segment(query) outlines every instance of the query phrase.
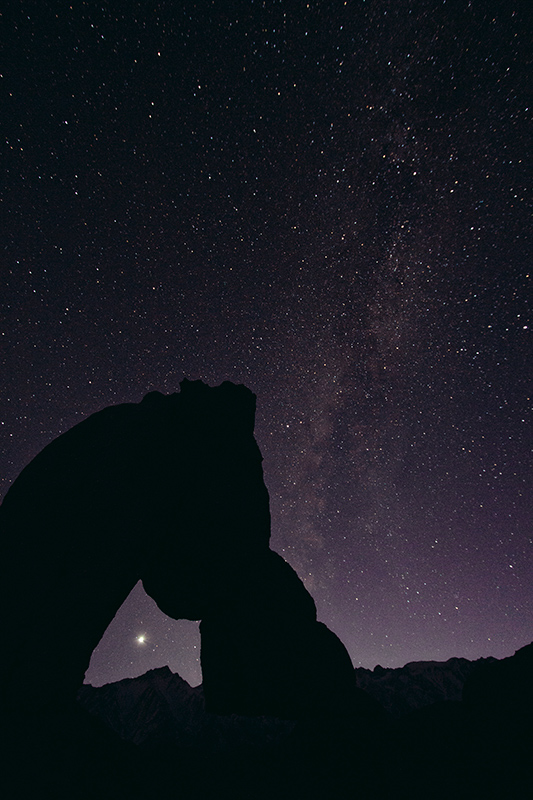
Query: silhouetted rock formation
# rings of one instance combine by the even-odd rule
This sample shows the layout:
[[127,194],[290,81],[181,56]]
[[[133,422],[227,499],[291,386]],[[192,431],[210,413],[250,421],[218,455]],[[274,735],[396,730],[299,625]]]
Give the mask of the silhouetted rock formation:
[[124,404],[99,411],[51,443],[23,471],[9,491],[0,510],[2,533],[1,583],[5,610],[3,635],[10,645],[1,663],[0,684],[4,709],[57,709],[74,701],[93,651],[112,618],[139,578],[163,612],[175,618],[201,619],[203,686],[208,706],[222,712],[273,713],[290,718],[316,711],[344,710],[347,705],[372,710],[372,705],[356,687],[349,655],[336,636],[316,620],[315,604],[294,571],[269,548],[270,522],[268,494],[263,479],[260,453],[253,436],[255,397],[247,388],[227,383],[212,389],[200,382],[182,382],[180,393],[166,396],[153,391],[139,404]]
[[205,710],[202,686],[193,688],[167,668],[159,668],[139,677],[96,688],[84,684],[77,695],[81,706],[108,726],[126,743],[135,743],[137,773],[145,785],[146,797],[193,797],[203,799],[234,797],[258,800],[321,800],[325,797],[353,798],[355,785],[359,797],[376,798],[386,772],[376,775],[376,762],[389,757],[384,726],[372,729],[357,716],[355,724],[346,717],[315,715],[299,721],[282,720],[269,716],[216,715]]
[[177,674],[171,672],[168,666],[151,670],[141,676],[98,687],[85,684],[78,691],[78,703],[92,715],[98,717],[123,740],[145,748],[172,745],[199,750],[205,753],[221,752],[240,748],[244,750],[263,748],[273,741],[286,739],[297,723],[293,721],[261,716],[215,715],[206,710],[202,685],[193,688]]
[[[98,688],[83,685],[78,696],[81,706],[104,722],[127,743],[136,743],[138,771],[150,777],[145,797],[172,795],[165,786],[179,786],[182,796],[263,798],[267,800],[342,798],[426,800],[430,798],[468,800],[490,798],[527,798],[532,792],[531,678],[533,644],[505,660],[481,659],[475,662],[455,658],[444,662],[413,662],[400,669],[364,670],[366,691],[382,696],[385,684],[391,690],[385,694],[396,719],[370,722],[357,713],[347,717],[318,715],[294,722],[262,717],[218,716],[205,711],[202,686],[193,688],[167,668]],[[160,764],[166,764],[166,778],[157,782]],[[464,703],[459,697],[466,677]]]
[[439,702],[461,702],[465,682],[472,673],[477,671],[482,664],[496,662],[494,658],[480,659],[474,662],[464,658],[451,658],[445,662],[427,661],[411,662],[400,668],[385,668],[379,665],[372,670],[361,668],[355,668],[357,685],[380,703],[383,708],[395,718]]
[[239,584],[230,602],[225,605],[215,605],[204,617],[200,626],[202,641],[202,668],[206,701],[209,708],[217,713],[261,714],[267,712],[281,717],[296,718],[310,714],[351,714],[356,709],[362,714],[380,713],[379,705],[357,687],[353,667],[348,653],[338,638],[324,624],[317,622],[315,604],[294,571],[279,555],[271,551],[239,576]]
[[484,787],[484,796],[525,798],[533,795],[533,642],[517,651],[513,656],[481,666],[466,681],[463,694],[466,725],[469,735],[465,748],[470,771],[474,776],[478,787]]
[[512,656],[501,660],[491,659],[479,666],[466,681],[463,693],[463,699],[468,708],[477,711],[484,709],[488,714],[524,722],[533,718],[533,642],[520,649]]
[[[11,797],[96,798],[196,797],[313,798],[421,798],[527,797],[531,788],[532,644],[502,662],[472,664],[456,658],[443,665],[413,663],[400,670],[355,671],[341,641],[317,620],[315,604],[292,568],[269,548],[270,523],[268,494],[263,479],[260,453],[253,436],[255,397],[244,387],[226,383],[214,389],[185,380],[178,395],[149,394],[142,402],[103,409],[54,441],[20,474],[1,507],[2,547],[0,563],[5,650],[0,665],[4,741],[0,748],[7,761],[4,786],[17,786]],[[114,687],[82,688],[79,699],[101,719],[92,718],[75,700],[93,650],[119,606],[139,579],[163,611],[176,618],[201,619],[203,688],[196,691],[166,669]],[[270,719],[219,717],[210,712],[271,715]],[[380,700],[397,719],[381,712]],[[464,702],[457,699],[465,677]],[[442,700],[420,709],[429,700]]]

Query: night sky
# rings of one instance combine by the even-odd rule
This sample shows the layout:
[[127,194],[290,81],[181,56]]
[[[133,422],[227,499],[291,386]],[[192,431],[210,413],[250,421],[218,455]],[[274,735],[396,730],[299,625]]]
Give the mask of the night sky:
[[[140,401],[147,391],[176,392],[184,376],[216,385],[225,380],[246,384],[258,397],[256,431],[272,508],[272,546],[293,565],[316,600],[319,617],[342,638],[356,666],[400,666],[413,660],[507,656],[533,639],[533,565],[531,459],[531,205],[526,194],[531,171],[530,69],[532,36],[526,3],[425,0],[143,2],[28,2],[7,2],[2,92],[5,137],[2,226],[1,433],[3,494],[24,466],[51,440],[105,405]],[[166,664],[194,684],[200,682],[198,625],[167,620],[137,586],[94,653],[87,679],[97,685]]]

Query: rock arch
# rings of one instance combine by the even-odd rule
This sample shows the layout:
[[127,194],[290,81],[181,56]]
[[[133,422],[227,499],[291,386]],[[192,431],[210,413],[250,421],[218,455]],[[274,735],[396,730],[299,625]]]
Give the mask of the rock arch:
[[[179,393],[166,396],[152,391],[141,403],[113,406],[96,413],[53,441],[22,471],[0,507],[2,603],[8,649],[2,661],[0,683],[4,709],[58,708],[73,701],[85,674],[91,654],[120,605],[139,579],[164,613],[175,618],[201,619],[202,666],[207,703],[214,711],[301,715],[312,701],[313,706],[331,703],[332,683],[339,694],[354,682],[350,658],[340,641],[316,620],[315,604],[290,566],[269,549],[270,524],[269,501],[262,474],[261,455],[253,435],[256,397],[246,388],[226,382],[213,389],[200,382],[182,381]],[[317,682],[329,687],[321,693]]]

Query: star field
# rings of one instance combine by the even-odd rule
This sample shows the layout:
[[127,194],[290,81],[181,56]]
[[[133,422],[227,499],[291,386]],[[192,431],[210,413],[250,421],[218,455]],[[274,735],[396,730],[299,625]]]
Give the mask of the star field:
[[[356,666],[400,666],[411,660],[509,655],[531,640],[533,558],[531,463],[531,110],[528,106],[531,27],[521,8],[490,2],[294,2],[202,2],[9,4],[4,15],[6,54],[2,83],[5,138],[5,167],[0,424],[2,438],[3,494],[27,462],[55,437],[104,405],[139,401],[151,389],[174,393],[183,378],[244,383],[259,396],[256,427],[272,509],[272,546],[294,566],[317,602],[319,617],[342,638]],[[87,678],[96,685],[167,663],[191,682],[199,682],[197,625],[165,619],[137,586],[96,650]]]

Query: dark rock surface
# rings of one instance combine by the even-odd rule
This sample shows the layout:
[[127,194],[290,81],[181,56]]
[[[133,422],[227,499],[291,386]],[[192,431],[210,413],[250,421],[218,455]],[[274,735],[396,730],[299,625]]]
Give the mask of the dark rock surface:
[[[262,473],[261,456],[254,438],[255,397],[246,387],[225,383],[213,389],[200,382],[182,381],[180,393],[166,396],[153,391],[139,404],[124,404],[99,411],[52,442],[25,468],[8,493],[0,509],[1,546],[0,575],[2,607],[11,609],[4,619],[4,635],[10,646],[0,664],[1,707],[8,710],[60,708],[73,702],[94,649],[120,605],[139,579],[164,613],[175,618],[201,619],[202,663],[206,701],[215,711],[274,714],[292,717],[349,701],[364,706],[365,698],[355,685],[349,656],[337,637],[316,621],[315,604],[294,571],[269,548],[270,526],[269,500]],[[320,694],[311,689],[329,683],[332,688]]]
[[494,658],[480,659],[474,662],[464,658],[452,658],[445,662],[426,661],[411,662],[400,668],[384,668],[378,665],[372,670],[361,668],[355,669],[358,687],[366,692],[378,702],[390,714],[396,718],[440,702],[461,702],[465,682],[470,675],[476,672],[481,665],[496,662]]
[[[185,381],[177,395],[150,394],[142,402],[103,409],[51,443],[19,476],[1,506],[0,584],[5,648],[0,664],[3,783],[9,798],[129,798],[273,798],[470,798],[531,796],[533,645],[500,662],[409,665],[401,670],[354,671],[344,645],[317,619],[314,602],[291,567],[269,549],[270,522],[268,494],[263,479],[260,453],[253,435],[255,396],[244,387],[225,383],[215,389]],[[167,671],[95,690],[85,686],[75,701],[93,650],[120,605],[139,578],[162,611],[176,618],[201,619],[203,690],[195,690]],[[463,700],[459,699],[460,685],[466,680]]]
[[286,739],[296,725],[295,721],[285,720],[264,716],[217,715],[206,711],[203,686],[192,687],[177,674],[171,672],[168,666],[152,670],[137,678],[127,679],[100,687],[83,684],[78,693],[78,703],[93,716],[98,717],[123,740],[139,746],[154,748],[169,744],[210,753],[233,750],[240,748],[244,750],[263,748],[272,742]]
[[200,625],[202,640],[202,669],[207,707],[216,713],[273,714],[281,717],[296,718],[310,714],[349,714],[356,710],[362,714],[380,714],[380,706],[357,687],[351,660],[343,644],[324,624],[317,622],[315,604],[294,571],[279,555],[271,551],[242,577],[241,585],[232,602],[225,606],[214,607],[203,619]]
[[[297,720],[284,720],[269,716],[219,715],[206,711],[202,686],[193,688],[167,668],[153,670],[138,678],[128,679],[101,687],[82,686],[78,694],[80,706],[128,743],[136,743],[137,761],[141,774],[150,774],[150,788],[146,796],[167,796],[209,798],[227,797],[271,799],[286,798],[321,798],[327,796],[352,797],[355,784],[361,797],[378,796],[360,793],[368,783],[373,791],[382,784],[382,776],[375,776],[375,761],[390,751],[385,747],[386,725],[371,726],[358,715],[320,714]],[[175,795],[170,789],[175,786]]]
[[519,650],[511,657],[495,661],[472,673],[465,683],[463,701],[467,730],[471,733],[465,745],[471,770],[487,787],[488,792],[499,786],[506,790],[505,781],[514,789],[515,794],[501,792],[500,796],[524,798],[533,796],[533,642]]
[[[8,492],[0,510],[1,546],[1,586],[3,606],[12,609],[6,620],[10,654],[0,664],[4,706],[68,703],[81,685],[92,651],[119,607],[139,578],[164,612],[178,618],[200,619],[212,602],[223,602],[234,575],[269,548],[269,497],[263,481],[260,453],[253,436],[255,397],[247,388],[226,383],[212,390],[200,382],[182,382],[180,393],[168,396],[152,393],[139,404],[120,405],[99,411],[52,442],[24,470]],[[34,680],[37,655],[41,687]],[[27,697],[31,686],[38,696]]]
[[[371,694],[382,693],[385,683],[403,698],[393,703],[397,718],[365,719],[361,714],[317,716],[292,722],[263,717],[219,716],[206,712],[201,686],[194,689],[167,669],[154,670],[141,677],[98,688],[83,686],[79,694],[80,705],[128,742],[136,742],[139,761],[146,769],[160,757],[182,788],[198,797],[311,798],[406,798],[420,800],[431,798],[526,798],[533,788],[531,714],[531,664],[532,644],[508,659],[450,660],[446,662],[414,662],[399,669],[366,671],[366,690]],[[512,695],[512,702],[500,700]]]

